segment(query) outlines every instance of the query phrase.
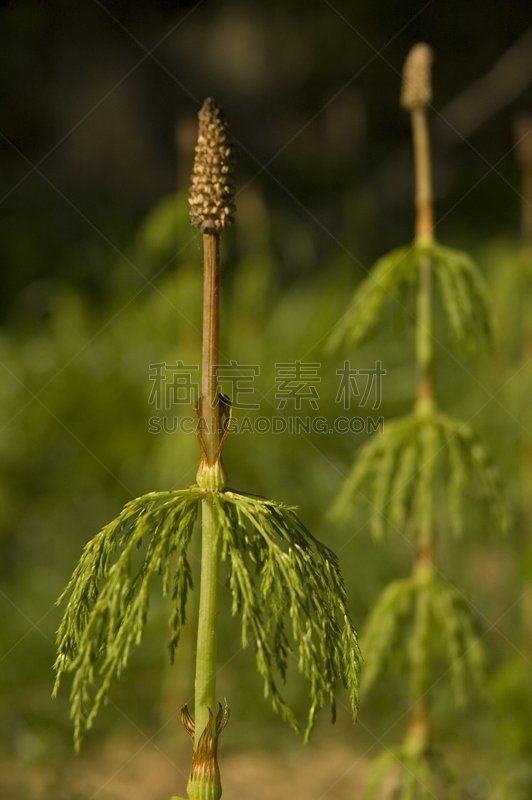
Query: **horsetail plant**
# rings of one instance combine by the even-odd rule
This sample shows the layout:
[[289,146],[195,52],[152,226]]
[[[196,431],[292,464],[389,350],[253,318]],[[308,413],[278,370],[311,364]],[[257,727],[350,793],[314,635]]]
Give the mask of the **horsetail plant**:
[[[453,796],[453,780],[431,743],[429,703],[435,664],[442,665],[458,705],[466,700],[468,679],[479,685],[483,675],[483,654],[469,608],[461,592],[444,580],[435,562],[435,536],[463,534],[466,493],[475,489],[485,502],[493,529],[504,532],[510,522],[495,466],[485,448],[468,425],[443,414],[436,404],[434,378],[433,294],[437,288],[454,343],[470,351],[492,343],[494,326],[487,288],[478,269],[468,254],[439,245],[434,238],[431,166],[427,111],[431,98],[431,48],[419,43],[410,52],[404,65],[401,105],[411,113],[416,177],[416,234],[413,244],[385,255],[356,290],[351,306],[334,333],[330,344],[356,347],[372,336],[389,298],[403,305],[409,295],[415,297],[415,357],[418,379],[413,413],[389,422],[382,432],[365,444],[337,500],[335,511],[344,516],[352,513],[354,503],[361,497],[372,505],[371,529],[378,539],[390,528],[407,537],[417,554],[410,577],[388,584],[367,619],[361,642],[366,655],[362,687],[368,690],[382,673],[399,664],[409,673],[410,720],[402,746],[385,752],[376,763],[368,784],[367,797],[371,800],[381,796],[383,781],[395,780],[393,797],[400,800]],[[440,505],[447,506],[442,518]]]
[[[127,504],[120,515],[87,544],[62,598],[70,596],[59,631],[56,690],[64,672],[72,673],[71,706],[76,748],[108,696],[113,681],[123,674],[133,649],[140,644],[147,618],[150,594],[157,576],[161,579],[163,596],[171,600],[169,652],[173,661],[193,580],[187,552],[201,508],[201,562],[195,686],[195,719],[183,705],[182,721],[193,742],[193,759],[187,790],[190,800],[218,800],[222,793],[217,757],[218,738],[228,721],[229,709],[217,703],[216,682],[220,573],[222,563],[227,565],[233,615],[240,615],[242,646],[251,642],[255,646],[257,667],[276,712],[298,730],[296,718],[277,686],[285,677],[292,650],[299,670],[310,684],[310,706],[304,739],[309,738],[319,709],[329,702],[334,721],[337,684],[343,684],[349,692],[353,719],[357,713],[360,656],[357,637],[348,612],[344,584],[335,554],[311,535],[290,506],[229,489],[221,454],[230,429],[231,400],[218,392],[220,263],[220,235],[233,220],[233,150],[226,117],[213,99],[206,100],[199,114],[199,134],[190,194],[191,222],[203,233],[204,275],[202,394],[198,406],[198,438],[202,455],[194,486],[184,490],[152,492]],[[134,567],[133,555],[140,547],[142,556],[139,568]]]

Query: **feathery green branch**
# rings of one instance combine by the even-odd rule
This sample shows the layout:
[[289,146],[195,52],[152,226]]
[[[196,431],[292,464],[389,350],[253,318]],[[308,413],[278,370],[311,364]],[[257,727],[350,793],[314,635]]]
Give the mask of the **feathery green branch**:
[[485,504],[492,529],[503,534],[508,531],[510,523],[509,508],[502,492],[499,474],[488,452],[470,427],[441,413],[435,412],[430,416],[408,415],[388,423],[383,432],[378,434],[364,446],[334,506],[334,513],[343,518],[353,513],[353,507],[366,502],[372,506],[371,529],[375,538],[381,538],[387,528],[409,535],[413,540],[417,540],[428,505],[439,486],[446,486],[444,512],[450,529],[457,537],[463,533],[465,504],[468,499],[476,494]]
[[[193,487],[184,491],[151,493],[129,503],[118,517],[89,542],[62,598],[71,594],[58,634],[57,687],[64,672],[73,673],[71,708],[77,748],[108,695],[113,679],[121,677],[134,647],[140,644],[146,622],[151,581],[161,575],[163,596],[171,598],[170,631],[170,650],[172,661],[185,615],[188,590],[192,585],[187,550],[201,500],[209,499],[217,510],[222,546],[222,559],[230,564],[229,585],[233,599],[233,613],[242,615],[242,644],[253,642],[266,696],[270,696],[274,710],[297,729],[294,714],[280,694],[277,683],[285,680],[292,640],[297,649],[297,668],[309,682],[311,702],[305,737],[310,736],[318,710],[329,702],[334,720],[336,694],[339,683],[348,689],[354,719],[358,703],[360,656],[357,639],[347,608],[345,588],[334,553],[310,534],[292,508],[272,501],[227,490],[212,492]],[[143,544],[146,549],[138,569],[132,570],[133,556]],[[177,552],[177,563],[172,570],[170,557]]]
[[371,770],[366,791],[366,800],[379,800],[382,796],[382,788],[384,783],[391,789],[393,800],[460,800],[461,794],[454,778],[440,755],[433,751],[423,754],[409,753],[404,746],[385,750],[376,760]]
[[[118,518],[106,526],[86,547],[60,602],[70,593],[70,597],[57,636],[58,654],[55,666],[57,675],[54,693],[58,690],[63,672],[73,672],[74,678],[71,693],[71,713],[75,726],[75,743],[78,750],[84,730],[90,728],[98,711],[107,698],[112,682],[121,676],[133,649],[140,644],[147,616],[151,583],[157,575],[161,577],[163,596],[172,598],[172,609],[169,622],[171,632],[170,649],[172,661],[185,617],[185,610],[189,589],[192,585],[191,572],[187,557],[187,551],[197,514],[199,493],[193,489],[175,492],[156,492],[145,495],[127,504]],[[140,565],[133,574],[132,562],[136,553],[144,543],[146,549]],[[177,552],[177,566],[172,571],[172,557]],[[91,694],[98,676],[102,684]]]
[[363,675],[362,689],[369,690],[380,675],[393,666],[402,665],[410,675],[410,699],[414,702],[427,691],[433,663],[445,664],[445,675],[449,676],[456,705],[464,705],[466,698],[466,679],[468,674],[474,683],[483,683],[484,661],[482,648],[466,602],[460,593],[429,571],[425,577],[416,576],[391,582],[384,590],[370,614],[362,635],[363,650],[366,654]]
[[430,260],[451,334],[456,344],[468,352],[493,346],[495,335],[495,325],[488,288],[480,271],[471,257],[464,252],[431,242],[416,242],[410,246],[398,248],[378,260],[368,277],[362,281],[355,292],[349,308],[333,332],[329,344],[332,350],[343,344],[351,348],[359,347],[374,334],[390,299],[410,309],[419,283],[420,264],[427,256]]
[[[242,641],[245,646],[251,638],[255,646],[258,671],[263,676],[265,696],[270,695],[274,709],[297,729],[293,714],[280,695],[274,679],[274,666],[284,681],[290,649],[285,620],[290,619],[291,637],[298,648],[297,668],[310,683],[311,704],[305,735],[307,741],[314,725],[317,710],[329,702],[334,721],[336,686],[341,683],[348,689],[354,719],[356,718],[359,686],[358,675],[361,659],[356,634],[347,609],[347,597],[335,554],[311,535],[291,508],[262,498],[227,491],[215,495],[214,500],[219,509],[223,540],[222,558],[231,560],[230,586],[233,596],[233,613],[242,615]],[[260,578],[260,584],[255,590],[253,572]]]

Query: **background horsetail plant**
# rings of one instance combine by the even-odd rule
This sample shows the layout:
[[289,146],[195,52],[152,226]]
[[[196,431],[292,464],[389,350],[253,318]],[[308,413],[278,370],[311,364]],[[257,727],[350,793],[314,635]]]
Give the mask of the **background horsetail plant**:
[[429,46],[420,43],[411,50],[404,66],[401,105],[411,113],[416,177],[416,233],[413,245],[395,250],[381,259],[356,291],[351,307],[336,329],[331,343],[359,347],[373,332],[390,297],[403,306],[414,296],[416,382],[417,386],[413,413],[385,424],[385,431],[366,443],[337,501],[336,510],[341,515],[352,514],[354,503],[363,497],[372,507],[371,528],[377,539],[389,528],[408,538],[416,554],[410,577],[388,584],[368,617],[362,641],[366,659],[362,686],[368,690],[384,671],[400,662],[409,674],[410,719],[402,745],[384,753],[376,763],[366,791],[369,798],[381,797],[384,780],[394,783],[394,797],[404,800],[452,796],[453,781],[442,759],[437,756],[431,740],[430,705],[435,665],[443,664],[457,703],[464,703],[468,678],[479,684],[483,673],[483,655],[470,612],[461,592],[444,579],[436,564],[435,539],[463,533],[465,496],[469,490],[476,490],[485,502],[492,528],[505,532],[509,521],[496,470],[486,450],[468,425],[447,416],[438,409],[435,396],[433,314],[435,287],[439,293],[454,344],[472,351],[493,342],[493,323],[488,293],[482,276],[468,254],[436,244],[434,233],[430,156],[427,111],[431,98],[430,68],[432,55]]
[[[200,508],[202,547],[195,686],[195,719],[184,705],[181,719],[193,742],[193,761],[187,789],[190,800],[217,800],[222,794],[217,758],[218,737],[228,722],[229,711],[216,702],[216,652],[221,562],[227,563],[233,615],[241,615],[242,644],[254,643],[257,667],[276,712],[297,729],[297,720],[278,689],[279,678],[283,682],[292,650],[299,670],[310,683],[310,706],[304,739],[310,736],[318,710],[329,702],[334,721],[336,692],[339,682],[348,689],[354,719],[357,711],[360,656],[357,637],[348,612],[344,584],[334,553],[310,534],[290,506],[228,489],[221,453],[230,428],[230,399],[218,395],[217,373],[219,329],[220,235],[231,222],[234,209],[232,182],[233,154],[227,122],[215,100],[207,99],[199,115],[199,134],[190,195],[191,223],[202,231],[204,248],[204,286],[202,396],[198,407],[201,460],[195,484],[186,490],[154,492],[134,500],[87,545],[62,598],[70,596],[57,638],[58,646],[56,692],[63,673],[72,673],[71,708],[77,749],[86,730],[90,728],[115,679],[122,675],[133,649],[142,641],[153,580],[160,575],[163,595],[171,600],[169,653],[173,661],[185,615],[192,578],[187,552]],[[141,547],[141,567],[134,569],[133,554]]]

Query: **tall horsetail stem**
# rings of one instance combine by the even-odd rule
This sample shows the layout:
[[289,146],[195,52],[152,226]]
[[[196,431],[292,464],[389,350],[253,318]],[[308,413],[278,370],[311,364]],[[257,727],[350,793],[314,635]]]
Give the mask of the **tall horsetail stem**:
[[[197,477],[198,486],[212,491],[224,489],[226,477],[221,456],[220,404],[218,394],[220,261],[220,233],[231,223],[234,209],[232,180],[233,156],[225,115],[215,101],[209,97],[199,113],[199,132],[189,199],[192,224],[203,232],[204,264],[202,372],[202,392],[199,408],[202,457]],[[206,759],[212,762],[216,784],[220,784],[216,756],[217,725],[216,718],[217,702],[216,691],[217,640],[221,551],[221,536],[217,510],[212,499],[207,498],[202,501],[202,545],[195,685],[194,761],[189,786],[189,795],[194,794],[193,779],[203,776],[208,779],[208,768],[199,762],[204,749]],[[203,740],[213,743],[213,747],[199,747]]]
[[[411,113],[415,172],[415,240],[418,245],[431,244],[434,238],[434,221],[430,141],[427,116],[427,107],[432,97],[431,77],[432,49],[424,43],[418,43],[410,50],[404,65],[400,102],[403,108]],[[430,253],[425,253],[420,258],[416,322],[416,366],[417,370],[416,413],[430,416],[435,407],[433,377],[432,267]],[[429,706],[427,694],[422,693],[413,709],[405,743],[406,748],[412,750],[414,755],[424,750],[428,744],[429,730]],[[432,494],[422,521],[423,530],[418,531],[419,553],[414,569],[414,575],[433,572],[432,533]]]
[[[192,766],[187,787],[189,800],[219,800],[222,790],[217,759],[218,739],[228,720],[228,709],[216,703],[216,654],[221,560],[227,562],[233,615],[241,615],[241,644],[254,646],[257,668],[274,710],[296,730],[300,728],[293,712],[278,689],[278,680],[284,681],[290,660],[310,683],[310,705],[304,739],[311,735],[319,709],[329,703],[334,722],[337,686],[344,685],[349,692],[353,721],[358,713],[360,656],[356,632],[349,614],[345,586],[335,554],[308,531],[291,506],[228,489],[221,454],[231,418],[230,401],[218,392],[220,257],[220,233],[233,221],[232,150],[226,119],[217,104],[209,98],[199,113],[199,134],[190,195],[192,224],[202,230],[204,245],[204,289],[202,393],[198,407],[201,459],[195,484],[187,489],[151,492],[133,500],[87,544],[61,599],[69,598],[57,636],[56,689],[64,673],[74,673],[70,698],[76,748],[108,697],[112,683],[122,675],[135,648],[140,645],[147,619],[152,582],[161,575],[162,596],[171,600],[169,652],[172,662],[186,618],[187,600],[193,579],[187,554],[200,505],[202,509],[202,549],[195,685],[195,721],[184,705],[181,719],[193,742]],[[143,548],[139,564],[138,549]]]
[[[427,44],[417,44],[408,55],[404,69],[400,104],[411,114],[414,151],[416,216],[414,243],[381,256],[366,279],[357,287],[351,305],[330,341],[333,346],[343,341],[358,348],[374,334],[389,298],[402,305],[413,288],[416,293],[415,337],[416,393],[412,412],[388,422],[387,428],[364,445],[334,507],[340,517],[349,513],[358,494],[374,507],[370,528],[377,539],[390,529],[412,540],[417,554],[409,577],[392,581],[383,590],[368,617],[362,637],[366,660],[363,684],[369,689],[387,669],[402,666],[399,651],[409,672],[409,697],[412,703],[405,738],[397,750],[384,752],[376,761],[367,785],[367,800],[390,794],[397,798],[450,797],[454,784],[447,767],[432,745],[430,708],[431,680],[435,665],[445,661],[456,705],[467,702],[466,677],[480,686],[484,673],[484,657],[472,615],[464,596],[439,574],[435,559],[434,534],[463,534],[465,526],[465,504],[471,489],[477,490],[484,501],[490,522],[503,534],[510,526],[510,517],[496,468],[487,450],[468,425],[441,412],[436,403],[434,375],[433,299],[438,292],[449,331],[456,346],[469,353],[494,343],[494,322],[488,288],[476,264],[466,253],[440,245],[434,235],[431,164],[427,116],[432,94],[430,77],[432,54]],[[445,495],[436,515],[435,499],[442,487]]]

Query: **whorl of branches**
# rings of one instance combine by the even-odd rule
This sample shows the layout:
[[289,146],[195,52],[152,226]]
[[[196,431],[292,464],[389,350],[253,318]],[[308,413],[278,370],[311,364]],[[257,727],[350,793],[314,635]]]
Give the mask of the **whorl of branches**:
[[[334,553],[310,534],[292,508],[264,499],[227,490],[210,492],[193,487],[184,491],[151,493],[130,502],[118,517],[89,542],[62,598],[71,595],[57,636],[58,646],[56,691],[63,673],[74,673],[71,695],[71,714],[75,724],[75,740],[78,750],[84,732],[90,728],[114,681],[122,675],[133,649],[140,644],[147,618],[151,585],[156,575],[161,578],[163,595],[171,600],[169,651],[172,659],[185,618],[187,596],[193,582],[187,553],[200,501],[208,498],[218,509],[223,558],[229,565],[229,587],[233,602],[233,614],[242,616],[242,644],[254,643],[257,665],[274,709],[297,730],[298,726],[292,711],[279,692],[278,682],[285,680],[290,655],[294,649],[298,669],[309,682],[311,702],[305,736],[308,740],[319,709],[329,702],[334,720],[335,698],[339,683],[348,689],[354,718],[358,705],[360,653],[356,634],[348,612],[345,588]],[[139,566],[133,555],[144,547]]]
[[461,792],[454,777],[440,754],[433,750],[420,754],[407,752],[404,747],[396,747],[384,751],[375,761],[371,770],[366,791],[365,800],[379,800],[383,797],[382,790],[384,784],[392,790],[393,794],[387,795],[395,800],[461,800]]
[[358,347],[373,336],[388,301],[392,300],[403,306],[408,305],[418,286],[420,265],[423,257],[430,257],[441,300],[453,340],[465,351],[474,351],[484,346],[491,347],[494,341],[494,319],[487,285],[475,262],[464,252],[432,243],[424,243],[395,249],[378,261],[367,278],[362,281],[355,292],[350,306],[332,334],[329,346],[334,349],[344,343],[349,347]]
[[406,664],[410,680],[410,697],[413,702],[423,696],[430,686],[431,665],[439,663],[444,666],[444,674],[449,677],[456,705],[463,705],[466,699],[467,675],[477,685],[483,683],[484,659],[482,647],[466,601],[458,591],[428,571],[429,579],[423,579],[421,569],[420,576],[394,581],[386,587],[369,616],[362,637],[363,648],[366,655],[363,673],[363,688],[368,691],[379,676],[398,661]]
[[379,539],[387,528],[407,535],[416,541],[421,530],[426,530],[425,520],[430,511],[438,485],[446,486],[443,502],[444,518],[452,532],[457,536],[463,533],[465,504],[471,493],[476,493],[485,504],[491,527],[495,532],[507,533],[510,523],[510,513],[502,491],[499,473],[488,452],[469,426],[440,413],[435,413],[428,418],[413,414],[395,420],[387,424],[382,432],[365,444],[336,502],[334,510],[338,516],[345,517],[353,513],[353,505],[369,504],[371,511],[370,525],[373,535]]

